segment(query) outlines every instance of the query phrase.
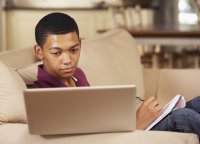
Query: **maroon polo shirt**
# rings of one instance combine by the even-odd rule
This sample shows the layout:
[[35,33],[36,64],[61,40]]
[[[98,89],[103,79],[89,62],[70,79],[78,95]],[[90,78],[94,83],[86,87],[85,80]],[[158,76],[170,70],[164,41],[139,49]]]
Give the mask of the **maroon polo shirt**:
[[[44,68],[43,69],[43,65],[39,65],[38,68],[38,72],[37,79],[31,87],[34,88],[45,88],[62,87],[68,87],[65,85],[55,77],[46,72]],[[84,73],[80,68],[76,68],[75,72],[73,76],[74,81],[75,81],[77,87],[84,86],[89,86],[89,84]]]

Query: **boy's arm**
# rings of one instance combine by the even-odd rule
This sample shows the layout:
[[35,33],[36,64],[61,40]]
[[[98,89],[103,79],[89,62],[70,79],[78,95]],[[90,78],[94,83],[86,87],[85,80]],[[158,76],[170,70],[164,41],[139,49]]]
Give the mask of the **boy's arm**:
[[144,101],[137,111],[136,116],[136,128],[139,129],[143,129],[143,130],[149,126],[152,122],[162,114],[162,108],[163,108],[159,103],[155,97],[150,97]]

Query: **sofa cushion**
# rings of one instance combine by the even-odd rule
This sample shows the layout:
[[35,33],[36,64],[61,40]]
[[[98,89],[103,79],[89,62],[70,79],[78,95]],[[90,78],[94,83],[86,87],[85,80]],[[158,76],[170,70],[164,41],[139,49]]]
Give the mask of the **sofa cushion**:
[[198,138],[197,135],[188,133],[169,132],[155,131],[136,131],[132,132],[114,133],[107,133],[76,135],[50,135],[46,136],[34,135],[29,134],[27,124],[11,124],[7,124],[1,125],[0,130],[0,143],[3,144],[199,144]]
[[157,96],[157,90],[159,78],[160,72],[161,70],[160,69],[156,69],[144,68],[143,71],[144,77],[145,93],[145,98],[146,98],[150,96]]
[[33,47],[29,47],[27,48],[20,48],[12,50],[6,51],[0,53],[0,60],[7,65],[12,68],[16,68],[21,67],[25,65],[27,65],[31,63],[33,63],[37,61],[38,61],[38,60],[35,55],[34,53],[34,49]]
[[22,78],[26,84],[26,85],[30,85],[33,84],[34,80],[35,82],[37,78],[38,66],[39,65],[43,63],[40,61],[38,62],[36,62],[36,63],[25,66],[18,68],[15,70]]
[[26,87],[25,84],[19,75],[13,70],[0,61],[0,123],[13,122],[25,122],[27,121],[26,117],[25,110],[23,95],[23,91]]
[[137,88],[137,95],[144,98],[144,89],[143,74],[142,67],[138,50],[134,38],[126,30],[120,29],[114,29],[105,33],[89,39],[84,40],[82,43],[82,48],[79,65],[84,71],[91,85],[114,85],[131,84],[135,84]]
[[163,104],[165,104],[171,100],[175,95],[180,94],[185,97],[186,101],[190,100],[195,97],[200,95],[200,70],[198,69],[163,69],[160,71],[160,75],[158,85],[158,89],[157,96],[159,101]]

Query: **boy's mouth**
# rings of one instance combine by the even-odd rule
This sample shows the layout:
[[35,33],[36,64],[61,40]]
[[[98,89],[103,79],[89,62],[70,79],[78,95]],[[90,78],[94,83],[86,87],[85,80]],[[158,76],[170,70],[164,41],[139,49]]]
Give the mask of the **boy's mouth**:
[[73,71],[74,68],[72,67],[68,67],[70,68],[62,68],[61,71],[65,73],[69,73]]

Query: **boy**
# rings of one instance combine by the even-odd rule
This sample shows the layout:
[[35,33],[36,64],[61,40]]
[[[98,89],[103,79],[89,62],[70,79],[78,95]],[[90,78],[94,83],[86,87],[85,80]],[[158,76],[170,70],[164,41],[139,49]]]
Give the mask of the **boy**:
[[35,46],[35,52],[38,58],[42,60],[43,64],[38,67],[38,76],[37,80],[32,87],[37,88],[58,87],[62,87],[69,86],[67,87],[84,86],[89,86],[89,84],[85,76],[85,75],[81,69],[77,68],[77,65],[79,60],[81,47],[81,41],[79,37],[79,32],[78,27],[75,21],[70,17],[64,14],[60,13],[53,13],[48,15],[41,20],[39,22],[36,27],[35,31],[36,41],[38,45]]
[[[36,41],[38,45],[35,46],[35,52],[38,58],[43,61],[43,65],[39,65],[38,70],[38,74],[37,81],[35,81],[33,86],[34,88],[55,87],[65,87],[86,86],[90,86],[82,70],[77,67],[78,61],[80,56],[81,44],[78,27],[74,19],[67,15],[62,13],[51,13],[40,20],[36,27],[35,32]],[[200,97],[198,97],[187,103],[187,108],[180,109],[174,111],[156,125],[152,130],[176,131],[183,132],[188,132],[198,134],[200,137]],[[137,129],[144,129],[150,125],[155,119],[161,115],[162,111],[162,107],[156,99],[155,97],[151,97],[146,100],[143,103],[137,111]]]

